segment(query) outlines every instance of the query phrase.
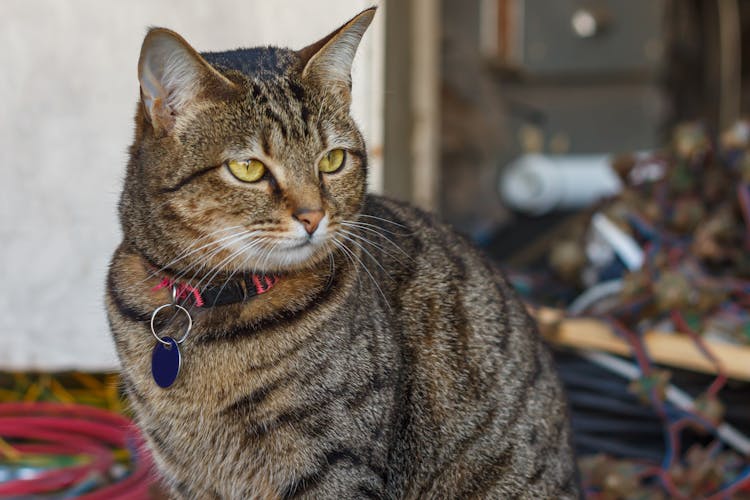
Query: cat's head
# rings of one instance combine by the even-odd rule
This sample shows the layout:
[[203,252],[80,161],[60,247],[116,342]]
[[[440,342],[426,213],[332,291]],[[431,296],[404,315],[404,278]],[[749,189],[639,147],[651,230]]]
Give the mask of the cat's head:
[[155,262],[178,270],[184,268],[281,272],[312,266],[326,259],[346,230],[346,222],[355,219],[363,203],[366,186],[367,162],[364,140],[350,114],[351,92],[351,64],[360,41],[376,10],[368,8],[328,36],[300,50],[265,47],[200,54],[176,33],[162,28],[151,29],[143,41],[138,70],[142,97],[136,117],[136,133],[120,208],[125,238]]

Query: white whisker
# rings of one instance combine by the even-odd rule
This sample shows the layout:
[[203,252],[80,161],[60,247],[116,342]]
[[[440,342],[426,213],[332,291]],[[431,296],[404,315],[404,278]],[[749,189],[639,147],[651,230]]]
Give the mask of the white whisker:
[[352,266],[352,271],[355,275],[357,279],[358,286],[361,290],[361,283],[359,271],[357,264],[349,254],[349,249],[345,247],[343,243],[334,238],[330,240],[337,248],[341,250],[343,255]]
[[[138,289],[141,284],[160,275],[164,271],[178,262],[199,251],[213,246],[220,245],[222,241],[244,233],[245,232],[235,233],[230,235],[203,245],[200,248],[192,249],[198,243],[216,234],[232,230],[243,226],[239,225],[220,229],[214,231],[194,240],[179,256],[160,268],[148,271],[146,277],[133,283],[129,286],[120,290],[127,292]],[[187,269],[192,268],[194,265]]]
[[[181,279],[193,268],[197,267],[196,270],[187,282],[192,283],[203,270],[207,262],[224,250],[227,250],[228,248],[256,235],[259,231],[246,231],[244,234],[236,235],[237,237],[225,245],[222,245],[218,248],[210,252],[192,266],[185,269],[180,273],[174,277],[175,282]],[[200,289],[200,284],[194,287]],[[216,268],[215,265],[212,270]]]
[[[372,274],[364,262],[360,258],[359,256],[350,249],[345,246],[345,244],[341,247],[346,249],[361,265],[372,281],[372,282],[378,290],[380,294],[383,298],[388,309],[391,310],[391,307],[386,296],[385,295],[377,281]],[[354,243],[364,250],[364,248],[355,241],[348,238],[344,235],[341,235],[345,238]],[[376,260],[375,262],[380,265]],[[387,272],[385,273],[390,277]]]
[[[154,272],[154,275],[158,274],[191,255],[206,248],[219,244],[224,241],[243,233],[244,232],[234,233],[217,240],[214,240],[191,251],[189,246],[180,256],[166,264],[160,269]],[[215,234],[218,232],[222,232],[241,227],[240,225],[229,228],[225,228],[208,234],[194,241],[194,242],[191,246],[198,242]]]
[[347,236],[347,234],[351,235],[352,234],[345,230],[340,230],[340,235],[345,239],[358,246],[383,272],[389,279],[393,280],[392,276],[388,272],[372,254],[360,243],[355,239],[350,236]]
[[263,237],[253,241],[246,245],[244,245],[230,254],[229,256],[225,258],[203,277],[195,286],[196,288],[200,289],[201,285],[205,282],[205,286],[209,286],[222,270],[222,268],[238,256],[256,246],[261,244],[264,240]]
[[361,213],[357,216],[360,217],[370,218],[378,220],[406,229],[408,229],[408,227],[402,224],[384,218],[366,214],[361,214]]
[[[389,243],[402,254],[414,263],[414,258],[404,251],[401,247],[391,240],[377,231],[364,227],[359,227],[358,225],[350,223],[346,221],[339,223],[343,226],[376,234]],[[399,258],[383,246],[368,238],[364,235],[359,234],[342,229],[342,231],[349,235],[354,236],[371,245],[393,258],[398,262],[402,262]]]

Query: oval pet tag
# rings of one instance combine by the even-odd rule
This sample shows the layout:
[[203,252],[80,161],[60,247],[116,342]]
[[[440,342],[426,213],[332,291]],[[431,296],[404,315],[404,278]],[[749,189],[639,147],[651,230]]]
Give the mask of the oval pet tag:
[[162,341],[156,343],[152,355],[152,375],[157,385],[163,388],[168,388],[174,383],[179,373],[181,364],[181,355],[177,341],[171,337],[166,336],[161,339]]

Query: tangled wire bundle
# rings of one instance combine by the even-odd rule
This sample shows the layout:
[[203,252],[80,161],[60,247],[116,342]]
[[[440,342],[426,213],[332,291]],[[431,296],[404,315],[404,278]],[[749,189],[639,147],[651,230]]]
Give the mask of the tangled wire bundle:
[[[687,124],[677,128],[670,148],[656,154],[623,156],[613,163],[625,186],[621,194],[598,207],[595,214],[552,248],[549,261],[557,276],[571,283],[588,285],[587,299],[571,305],[574,314],[600,317],[630,346],[641,374],[629,387],[642,401],[651,404],[663,422],[667,453],[661,463],[627,464],[602,456],[582,463],[590,498],[664,498],[655,488],[643,487],[655,478],[670,498],[687,499],[750,498],[750,460],[725,448],[717,431],[725,416],[719,393],[728,381],[722,366],[706,344],[705,336],[736,344],[750,344],[750,123],[740,122],[714,142],[699,124]],[[670,377],[669,371],[654,367],[641,334],[654,327],[687,335],[714,365],[717,376],[689,409],[675,407],[665,399]],[[596,222],[604,220],[622,246],[611,245],[612,259],[596,259]],[[684,451],[680,437],[686,428],[697,429],[716,440]],[[604,293],[590,293],[597,288]]]

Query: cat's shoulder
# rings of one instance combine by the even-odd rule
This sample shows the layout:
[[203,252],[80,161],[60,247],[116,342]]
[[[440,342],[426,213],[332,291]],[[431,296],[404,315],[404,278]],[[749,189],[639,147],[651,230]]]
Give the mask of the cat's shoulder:
[[447,239],[453,244],[458,244],[462,246],[474,247],[473,243],[464,235],[451,226],[440,220],[439,216],[408,203],[382,195],[368,194],[365,198],[365,202],[360,215],[366,218],[372,218],[373,223],[389,230],[405,229],[409,230],[410,234],[439,235],[443,240]]
[[368,224],[379,226],[389,239],[406,249],[420,253],[430,248],[433,256],[437,254],[449,255],[452,262],[462,261],[467,265],[478,265],[489,270],[488,276],[495,280],[504,280],[502,273],[496,263],[493,261],[466,236],[440,220],[439,216],[419,208],[409,203],[380,195],[368,194],[360,214],[360,220]]
[[366,217],[377,217],[381,219],[379,224],[399,224],[405,227],[413,227],[417,226],[432,227],[439,227],[444,226],[435,215],[409,203],[382,195],[372,194],[367,193],[361,213]]

